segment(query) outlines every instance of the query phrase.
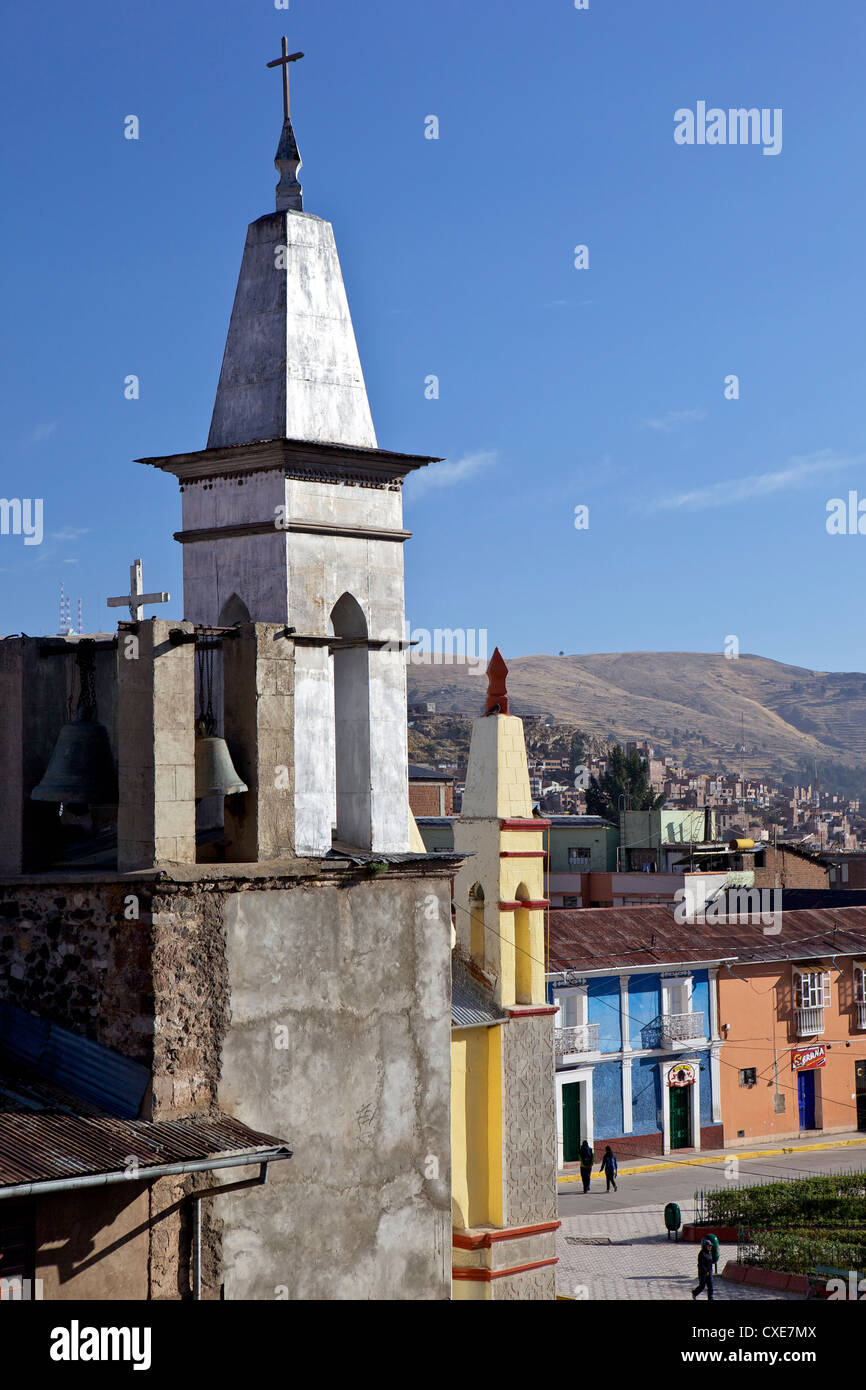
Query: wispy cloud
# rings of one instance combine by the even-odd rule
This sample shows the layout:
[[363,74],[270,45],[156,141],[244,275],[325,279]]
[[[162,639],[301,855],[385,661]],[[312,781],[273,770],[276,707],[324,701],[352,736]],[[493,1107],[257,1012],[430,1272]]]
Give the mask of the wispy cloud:
[[653,511],[677,509],[699,510],[729,505],[800,486],[816,475],[863,462],[865,456],[842,456],[826,450],[804,456],[795,456],[781,469],[736,479],[724,479],[702,488],[674,494],[651,503],[649,509]]
[[483,450],[465,455],[456,460],[430,465],[426,469],[410,475],[404,487],[408,496],[412,501],[432,489],[457,486],[490,467],[496,462],[499,456],[497,450]]
[[28,444],[37,444],[49,438],[56,432],[57,426],[57,421],[51,422],[43,422],[34,427],[27,436],[25,442]]
[[674,433],[683,425],[705,419],[706,412],[698,408],[680,411],[670,411],[660,417],[651,417],[641,422],[641,428],[663,433]]
[[59,531],[50,533],[50,538],[59,541],[68,541],[75,540],[89,533],[91,528],[80,528],[66,527]]

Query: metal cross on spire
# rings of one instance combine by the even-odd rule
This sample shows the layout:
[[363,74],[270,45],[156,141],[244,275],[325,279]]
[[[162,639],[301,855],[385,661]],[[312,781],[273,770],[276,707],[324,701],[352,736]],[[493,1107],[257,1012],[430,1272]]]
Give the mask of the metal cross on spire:
[[144,617],[144,604],[148,605],[166,603],[170,601],[170,594],[166,592],[143,593],[142,562],[139,557],[130,567],[130,591],[126,596],[111,597],[107,598],[107,607],[121,607],[128,606],[132,621],[141,621]]
[[281,40],[281,58],[267,62],[267,68],[282,67],[283,71],[283,93],[284,121],[288,122],[290,118],[290,64],[304,58],[304,52],[297,52],[290,55],[288,51],[288,41],[284,35]]

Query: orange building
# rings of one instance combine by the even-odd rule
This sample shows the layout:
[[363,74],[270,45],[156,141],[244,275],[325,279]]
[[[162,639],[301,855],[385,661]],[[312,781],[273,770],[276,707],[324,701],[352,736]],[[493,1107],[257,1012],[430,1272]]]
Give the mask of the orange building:
[[782,912],[775,927],[733,924],[725,928],[730,956],[737,958],[719,970],[719,1031],[723,1039],[721,1075],[722,1113],[726,1146],[817,1132],[866,1131],[866,907]]

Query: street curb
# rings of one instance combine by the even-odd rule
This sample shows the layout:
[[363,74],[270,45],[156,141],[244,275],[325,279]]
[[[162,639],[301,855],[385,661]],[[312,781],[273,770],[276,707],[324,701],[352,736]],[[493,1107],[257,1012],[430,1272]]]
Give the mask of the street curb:
[[[767,1149],[744,1151],[737,1150],[720,1152],[710,1157],[695,1156],[688,1159],[676,1161],[667,1161],[632,1167],[619,1167],[617,1177],[692,1166],[705,1166],[717,1164],[733,1158],[746,1159],[795,1153],[837,1149],[848,1147],[866,1147],[866,1133],[862,1139],[835,1141],[817,1144],[784,1146]],[[557,1178],[558,1185],[582,1180],[579,1173],[564,1175],[560,1173]],[[594,1173],[595,1178],[603,1175]]]

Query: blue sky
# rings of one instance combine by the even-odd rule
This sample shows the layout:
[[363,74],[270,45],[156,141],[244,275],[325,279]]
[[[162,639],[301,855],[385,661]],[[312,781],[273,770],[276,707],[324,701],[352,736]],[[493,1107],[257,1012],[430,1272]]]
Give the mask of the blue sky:
[[[485,628],[506,653],[721,649],[732,633],[745,651],[820,669],[864,669],[866,641],[861,615],[866,536],[828,536],[826,501],[866,486],[866,373],[862,68],[866,12],[852,0],[813,6],[738,0],[719,6],[591,0],[585,12],[568,0],[521,4],[460,0],[293,0],[286,12],[269,0],[151,1],[145,6],[50,2],[7,11],[2,56],[3,451],[0,496],[44,498],[44,543],[0,535],[0,634],[55,630],[59,581],[83,601],[87,630],[112,622],[104,597],[124,591],[132,558],[143,556],[146,588],[169,588],[181,613],[180,501],[175,481],[134,464],[134,458],[204,447],[247,222],[272,208],[281,107],[279,75],[266,69],[284,31],[308,57],[294,69],[293,108],[307,210],[333,220],[380,444],[448,458],[450,467],[407,488],[407,614],[414,628]],[[782,153],[766,157],[759,146],[675,145],[674,111],[707,105],[783,109]],[[140,140],[122,138],[126,115],[140,117]],[[124,400],[125,376],[141,378],[140,400]],[[589,245],[590,269],[574,269],[575,245]],[[724,399],[725,376],[739,376],[740,399]],[[574,508],[589,506],[589,530],[574,529]],[[440,139],[423,138],[429,114],[440,118]],[[425,378],[439,376],[440,399],[425,399]]]

